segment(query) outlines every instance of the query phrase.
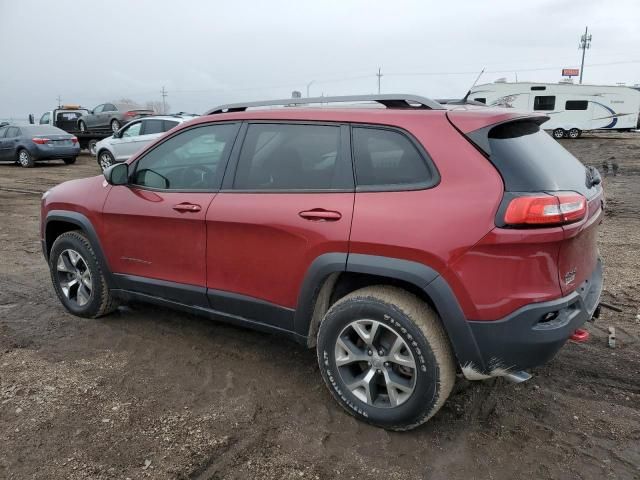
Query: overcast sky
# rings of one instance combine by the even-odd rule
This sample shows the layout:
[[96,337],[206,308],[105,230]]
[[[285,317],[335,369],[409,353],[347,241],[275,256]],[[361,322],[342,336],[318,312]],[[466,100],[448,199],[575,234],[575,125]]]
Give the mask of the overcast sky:
[[0,0],[0,118],[25,118],[30,111],[37,115],[55,106],[58,94],[66,102],[90,106],[127,96],[137,101],[161,100],[160,89],[165,85],[171,109],[200,113],[220,103],[286,97],[295,89],[305,94],[310,81],[310,95],[364,94],[377,92],[377,68],[382,67],[382,93],[408,92],[433,97],[462,97],[484,66],[487,71],[478,83],[492,82],[498,78],[554,82],[560,79],[562,67],[578,67],[580,61],[579,38],[587,24],[593,35],[592,47],[587,53],[584,83],[640,84],[640,1],[565,0],[493,1],[316,0],[310,1],[84,0]]

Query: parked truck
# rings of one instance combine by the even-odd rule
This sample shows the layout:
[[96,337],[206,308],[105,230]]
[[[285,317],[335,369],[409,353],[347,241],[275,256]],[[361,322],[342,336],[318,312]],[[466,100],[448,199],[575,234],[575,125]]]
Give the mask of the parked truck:
[[[97,142],[113,134],[113,132],[105,130],[90,130],[80,131],[78,124],[80,117],[89,113],[89,110],[78,105],[61,105],[54,109],[43,113],[38,122],[40,125],[49,125],[57,127],[77,137],[81,148],[89,150],[93,154],[95,154],[95,146]],[[29,123],[36,124],[34,114],[29,114]]]

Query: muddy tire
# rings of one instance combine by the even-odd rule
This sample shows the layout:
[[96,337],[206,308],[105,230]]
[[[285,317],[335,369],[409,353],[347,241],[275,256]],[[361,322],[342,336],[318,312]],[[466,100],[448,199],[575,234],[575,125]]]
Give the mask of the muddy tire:
[[71,231],[62,234],[54,241],[49,258],[49,267],[54,289],[63,306],[71,313],[77,316],[88,318],[96,318],[112,312],[117,308],[117,303],[113,298],[108,287],[106,280],[94,251],[85,235],[79,231]]
[[361,289],[351,293],[338,301],[329,309],[320,326],[317,339],[317,353],[321,374],[332,395],[346,411],[362,421],[391,430],[401,431],[415,428],[429,419],[441,408],[454,386],[456,369],[453,352],[437,314],[423,301],[402,289],[386,286],[375,286]]

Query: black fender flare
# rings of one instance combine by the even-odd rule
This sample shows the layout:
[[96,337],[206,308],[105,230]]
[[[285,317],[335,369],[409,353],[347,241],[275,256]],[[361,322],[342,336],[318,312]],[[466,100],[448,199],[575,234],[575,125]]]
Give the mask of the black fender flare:
[[308,270],[300,290],[294,322],[295,333],[301,337],[307,337],[312,319],[316,298],[326,279],[333,273],[348,272],[368,274],[405,281],[423,290],[432,302],[440,317],[460,366],[471,365],[483,372],[487,367],[479,349],[471,328],[454,293],[444,278],[434,269],[422,263],[400,259],[373,255],[338,253],[327,253],[316,258]]
[[47,213],[44,224],[42,243],[43,254],[48,263],[49,259],[49,254],[53,241],[49,243],[47,239],[47,232],[50,223],[57,221],[72,224],[78,227],[86,236],[97,258],[108,285],[111,288],[116,288],[116,283],[110,269],[96,231],[89,219],[81,213],[73,211],[57,210],[52,210]]

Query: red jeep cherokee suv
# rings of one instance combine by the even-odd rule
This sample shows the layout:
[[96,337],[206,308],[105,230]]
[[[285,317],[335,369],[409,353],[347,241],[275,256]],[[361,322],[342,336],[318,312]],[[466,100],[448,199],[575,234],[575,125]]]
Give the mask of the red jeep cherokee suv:
[[[452,390],[457,370],[471,380],[502,376],[523,380],[527,369],[548,362],[580,325],[591,318],[597,308],[602,287],[602,269],[596,244],[598,227],[603,215],[603,192],[597,170],[584,166],[539,127],[548,117],[465,105],[446,109],[435,101],[413,96],[380,95],[236,104],[218,108],[169,132],[126,162],[112,167],[102,176],[64,182],[43,195],[41,236],[55,291],[66,309],[75,315],[94,318],[109,313],[122,301],[141,300],[291,337],[309,347],[316,347],[321,374],[337,402],[357,418],[388,429],[405,430],[423,423],[437,412]],[[317,102],[377,102],[379,108],[251,108]]]

